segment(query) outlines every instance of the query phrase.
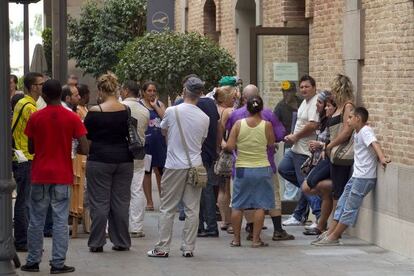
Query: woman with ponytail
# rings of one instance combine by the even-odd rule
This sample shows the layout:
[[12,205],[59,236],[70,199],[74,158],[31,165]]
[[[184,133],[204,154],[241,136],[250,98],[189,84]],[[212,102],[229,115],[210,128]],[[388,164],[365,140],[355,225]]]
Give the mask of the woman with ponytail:
[[267,155],[267,146],[275,144],[275,139],[271,123],[266,121],[262,120],[261,115],[263,108],[263,101],[260,96],[253,96],[248,99],[247,103],[248,117],[237,121],[230,132],[230,136],[224,148],[227,151],[237,150],[236,168],[233,185],[232,208],[232,223],[234,231],[234,238],[230,245],[234,247],[240,245],[240,237],[242,218],[244,210],[254,210],[253,237],[252,248],[261,247],[269,245],[261,240],[260,235],[263,226],[265,211],[275,207],[275,201],[272,177],[273,173]]

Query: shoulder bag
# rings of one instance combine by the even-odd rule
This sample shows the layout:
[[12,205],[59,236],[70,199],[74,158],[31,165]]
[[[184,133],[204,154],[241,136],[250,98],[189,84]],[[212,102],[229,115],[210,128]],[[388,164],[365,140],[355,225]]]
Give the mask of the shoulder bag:
[[226,151],[221,150],[218,159],[215,163],[214,168],[214,173],[218,175],[226,177],[230,177],[232,173],[233,160],[233,156],[232,153],[224,152]]
[[[345,142],[332,148],[331,154],[330,156],[330,160],[332,164],[343,166],[350,166],[353,164],[354,160],[354,136],[352,132],[351,136],[348,141]],[[343,115],[344,115],[345,108],[348,103],[353,105],[352,101],[345,104],[345,105],[341,115],[341,121],[342,119],[340,130],[341,131],[343,127],[344,121]]]
[[185,140],[182,128],[179,117],[179,115],[177,107],[174,108],[174,109],[177,122],[179,130],[182,143],[184,147],[189,166],[190,166],[187,176],[186,180],[186,184],[199,188],[204,188],[207,184],[207,172],[204,166],[202,164],[201,166],[193,167],[190,157],[189,152],[188,146]]
[[129,106],[125,105],[126,109],[128,113],[128,118],[127,122],[128,128],[128,134],[127,138],[129,151],[130,151],[134,158],[134,159],[139,160],[143,160],[145,155],[145,146],[144,142],[138,134],[137,131],[137,127],[138,121],[134,118],[133,118],[131,114],[131,110]]
[[[233,154],[225,151],[221,150],[218,158],[214,165],[214,172],[215,174],[220,176],[229,177],[232,175],[233,163]],[[224,140],[227,141],[228,137],[228,132],[227,130],[224,136]],[[221,113],[220,118],[221,119],[224,112],[224,109]]]

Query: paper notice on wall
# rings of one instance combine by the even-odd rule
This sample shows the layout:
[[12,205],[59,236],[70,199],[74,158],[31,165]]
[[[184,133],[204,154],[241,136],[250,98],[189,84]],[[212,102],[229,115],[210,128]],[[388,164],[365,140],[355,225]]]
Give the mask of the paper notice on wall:
[[298,63],[273,63],[274,82],[275,81],[283,81],[287,80],[292,81],[298,81]]

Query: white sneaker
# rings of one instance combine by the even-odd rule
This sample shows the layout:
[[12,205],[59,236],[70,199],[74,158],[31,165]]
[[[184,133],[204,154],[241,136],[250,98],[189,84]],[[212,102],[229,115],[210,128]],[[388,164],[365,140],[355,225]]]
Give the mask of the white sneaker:
[[313,222],[311,225],[308,225],[304,227],[306,231],[307,230],[310,230],[316,228],[317,228],[317,222]]
[[294,216],[291,216],[290,218],[284,221],[283,221],[282,225],[285,226],[299,226],[305,224],[303,223],[302,222],[297,220]]

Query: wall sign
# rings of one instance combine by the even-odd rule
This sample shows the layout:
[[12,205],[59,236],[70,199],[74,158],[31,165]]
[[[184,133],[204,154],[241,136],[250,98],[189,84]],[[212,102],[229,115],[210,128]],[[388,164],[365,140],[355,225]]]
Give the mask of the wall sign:
[[175,0],[148,0],[147,5],[147,31],[152,32],[161,32],[167,30],[174,31],[174,18]]
[[283,81],[287,80],[292,81],[298,81],[298,63],[273,63],[273,67],[274,81]]

